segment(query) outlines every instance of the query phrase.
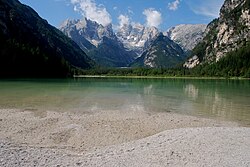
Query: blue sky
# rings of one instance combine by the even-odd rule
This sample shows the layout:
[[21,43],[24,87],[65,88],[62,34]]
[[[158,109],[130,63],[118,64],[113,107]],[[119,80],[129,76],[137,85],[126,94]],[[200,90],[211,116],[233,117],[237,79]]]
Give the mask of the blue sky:
[[206,24],[208,23],[218,16],[220,8],[225,0],[19,0],[23,3],[30,6],[37,11],[40,16],[45,19],[51,24],[57,28],[62,22],[68,18],[73,19],[79,19],[84,16],[105,25],[112,23],[114,27],[127,23],[139,23],[145,25],[158,27],[162,31],[166,30],[171,27],[180,24]]

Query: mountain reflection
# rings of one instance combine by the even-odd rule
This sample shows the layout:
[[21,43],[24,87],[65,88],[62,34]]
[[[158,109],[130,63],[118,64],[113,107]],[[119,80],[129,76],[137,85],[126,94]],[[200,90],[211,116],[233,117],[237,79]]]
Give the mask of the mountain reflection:
[[239,84],[234,82],[230,83],[225,81],[221,81],[221,82],[210,84],[198,82],[191,84],[190,83],[184,86],[183,91],[189,100],[186,102],[186,106],[189,106],[189,109],[191,109],[194,111],[189,111],[196,115],[201,115],[205,116],[214,117],[224,120],[240,121],[244,120],[246,121],[250,121],[249,115],[250,113],[250,108],[246,99],[249,99],[247,92],[249,93],[249,85],[245,87],[246,88],[242,90]]
[[184,89],[184,91],[186,95],[194,100],[198,98],[199,89],[192,84],[187,84]]
[[0,108],[12,108],[27,109],[35,111],[40,110],[46,111],[51,110],[61,112],[67,111],[78,112],[98,112],[104,110],[135,111],[156,112],[171,112],[190,115],[208,117],[213,117],[226,120],[241,121],[250,122],[250,81],[204,80],[166,79],[79,79],[75,80],[51,80],[13,81],[0,81]]

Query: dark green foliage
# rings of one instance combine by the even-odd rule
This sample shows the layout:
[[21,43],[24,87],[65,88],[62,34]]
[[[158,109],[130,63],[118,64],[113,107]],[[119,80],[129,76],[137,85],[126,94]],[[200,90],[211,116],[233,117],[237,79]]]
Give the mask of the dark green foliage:
[[[234,25],[236,35],[237,34],[239,34],[246,29],[246,31],[248,27],[243,22],[239,22],[240,17],[242,13],[242,9],[250,9],[250,0],[246,0],[246,2],[239,5],[231,11],[224,10],[220,11],[223,12],[224,16],[223,17],[227,20],[227,24],[230,25]],[[229,18],[231,19],[228,19]],[[236,25],[238,26],[235,26]]]
[[71,70],[70,66],[67,61],[63,58],[47,55],[41,52],[43,51],[39,47],[35,48],[27,44],[19,44],[14,38],[13,40],[9,39],[3,43],[2,47],[0,54],[1,54],[0,71],[0,76],[3,77],[55,77],[53,76],[59,77],[63,77],[71,75]]
[[[244,7],[245,9],[250,9],[250,0],[246,0],[246,3],[244,4]],[[250,12],[250,11],[249,12]],[[250,13],[249,13],[250,14]]]
[[110,76],[157,76],[161,77],[168,76],[185,76],[190,74],[188,69],[182,68],[177,68],[173,69],[169,68],[97,68],[99,69],[83,70],[81,73],[81,75],[98,75],[103,76],[101,75]]
[[41,19],[35,11],[29,7],[21,4],[16,0],[10,0],[6,1],[0,0],[0,43],[1,41],[0,50],[0,77],[61,77],[70,76],[79,68],[89,68],[94,64],[92,60],[86,56],[86,54],[79,48],[77,44],[67,37],[57,29],[49,25],[45,20]]
[[195,75],[202,76],[207,76],[226,77],[244,77],[249,78],[250,66],[250,44],[247,44],[247,45],[235,51],[229,53],[224,57],[220,59],[221,60],[216,63],[203,65],[196,68],[192,71]]
[[217,30],[218,23],[218,19],[214,19],[211,23],[210,22],[208,26],[209,30],[209,33],[204,37],[203,41],[202,41],[196,45],[196,46],[191,52],[190,57],[193,57],[194,55],[198,56],[198,57],[200,61],[204,61],[204,57],[206,54],[206,49],[208,49],[207,52],[212,53],[213,53],[213,41],[215,41],[217,36],[218,31]]
[[197,55],[200,61],[201,60],[202,61],[205,54],[205,51],[207,46],[205,42],[203,41],[198,44],[196,46],[192,51],[191,55],[194,56],[192,55]]
[[[247,55],[239,50],[247,50],[248,46],[247,41],[249,40],[247,39],[249,32],[249,30],[245,22],[240,19],[243,9],[249,9],[250,5],[250,0],[243,1],[239,1],[239,5],[234,8],[227,7],[236,3],[230,0],[226,0],[225,3],[221,9],[220,14],[220,18],[213,20],[208,26],[208,32],[201,43],[198,44],[193,50],[190,56],[198,55],[200,62],[204,65],[197,67],[194,71],[195,75],[220,76],[230,77],[231,76],[245,76],[247,72],[247,66],[243,67],[242,65],[246,65],[248,64],[243,64],[244,60],[247,63],[249,59]],[[230,33],[230,39],[235,40],[234,44],[228,43],[223,43],[219,45],[215,46],[216,41],[221,40],[217,38],[219,29],[218,26],[224,24],[228,25],[227,33],[230,29],[234,31]],[[223,59],[216,63],[216,54],[220,51],[224,51],[222,52],[233,50],[237,48],[243,48],[233,52],[225,55]]]
[[245,46],[235,51],[229,53],[217,63],[200,65],[193,69],[189,69],[178,67],[180,68],[111,68],[113,69],[102,68],[87,70],[82,71],[82,72],[78,74],[87,75],[96,75],[119,76],[148,76],[171,77],[185,77],[183,76],[192,77],[226,77],[224,78],[237,77],[250,78],[250,44],[246,44]]

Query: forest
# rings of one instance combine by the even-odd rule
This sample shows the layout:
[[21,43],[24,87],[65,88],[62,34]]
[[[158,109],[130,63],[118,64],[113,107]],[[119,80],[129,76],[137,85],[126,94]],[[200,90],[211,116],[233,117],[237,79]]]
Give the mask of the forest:
[[192,69],[188,69],[180,66],[175,68],[103,68],[99,67],[87,70],[77,71],[76,75],[98,75],[103,76],[101,75],[110,76],[146,76],[169,77],[220,77],[229,78],[233,77],[250,78],[250,45],[249,43],[237,50],[229,53],[218,61],[218,62],[210,64],[203,64],[196,67]]

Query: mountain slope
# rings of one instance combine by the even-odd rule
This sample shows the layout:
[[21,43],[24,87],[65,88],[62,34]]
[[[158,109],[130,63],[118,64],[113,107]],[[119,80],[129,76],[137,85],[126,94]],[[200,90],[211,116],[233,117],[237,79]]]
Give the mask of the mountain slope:
[[77,44],[58,30],[50,25],[44,20],[32,9],[16,0],[10,0],[6,1],[0,0],[0,43],[1,41],[0,50],[0,76],[10,77],[14,76],[25,77],[46,77],[71,75],[74,68],[91,68],[95,63],[79,48]]
[[250,38],[250,0],[226,0],[223,5],[220,11],[220,17],[209,24],[206,30],[206,35],[201,43],[196,46],[192,52],[192,55],[188,61],[184,65],[184,67],[191,68],[195,67],[199,64],[211,64],[220,61],[223,57],[227,56],[231,52],[237,52],[237,50],[248,45]]
[[133,57],[134,53],[129,51],[126,51],[122,44],[116,39],[114,40],[104,36],[102,40],[102,42],[98,47],[87,52],[90,57],[94,60],[101,65],[105,67],[127,67],[130,63],[134,61]]
[[[86,49],[88,50],[93,48],[93,46],[98,47],[99,44],[102,43],[103,38],[105,35],[105,37],[113,39],[116,38],[115,34],[114,34],[112,29],[112,25],[104,26],[101,25],[94,21],[92,21],[86,18],[84,18],[80,20],[73,20],[67,19],[59,28],[64,34],[71,38],[76,42],[79,43],[83,42],[82,45],[87,45],[86,48],[82,48],[82,49]],[[89,41],[86,43],[84,42]]]
[[116,34],[119,39],[124,45],[125,48],[130,51],[134,51],[137,55],[137,57],[141,55],[150,45],[153,40],[159,35],[159,31],[157,28],[153,27],[146,27],[140,24],[132,24],[134,25],[128,24],[130,25],[123,25],[121,28],[120,26]]
[[137,58],[132,64],[131,66],[134,67],[141,67],[160,68],[167,68],[174,67],[180,63],[185,60],[185,54],[181,47],[177,44],[175,43],[167,37],[160,33],[157,38],[153,41],[149,48],[143,53],[141,57]]
[[164,33],[164,35],[168,36],[170,39],[177,43],[186,51],[191,51],[203,38],[205,34],[206,33],[204,33],[207,26],[208,25],[202,24],[193,24],[195,25],[189,24],[182,24],[171,28]]
[[67,20],[61,25],[59,29],[65,34],[74,40],[81,48],[83,50],[94,60],[102,66],[109,67],[121,67],[126,66],[133,61],[134,53],[125,49],[123,45],[118,39],[112,29],[112,25],[104,26],[88,19],[84,18],[81,20]]

